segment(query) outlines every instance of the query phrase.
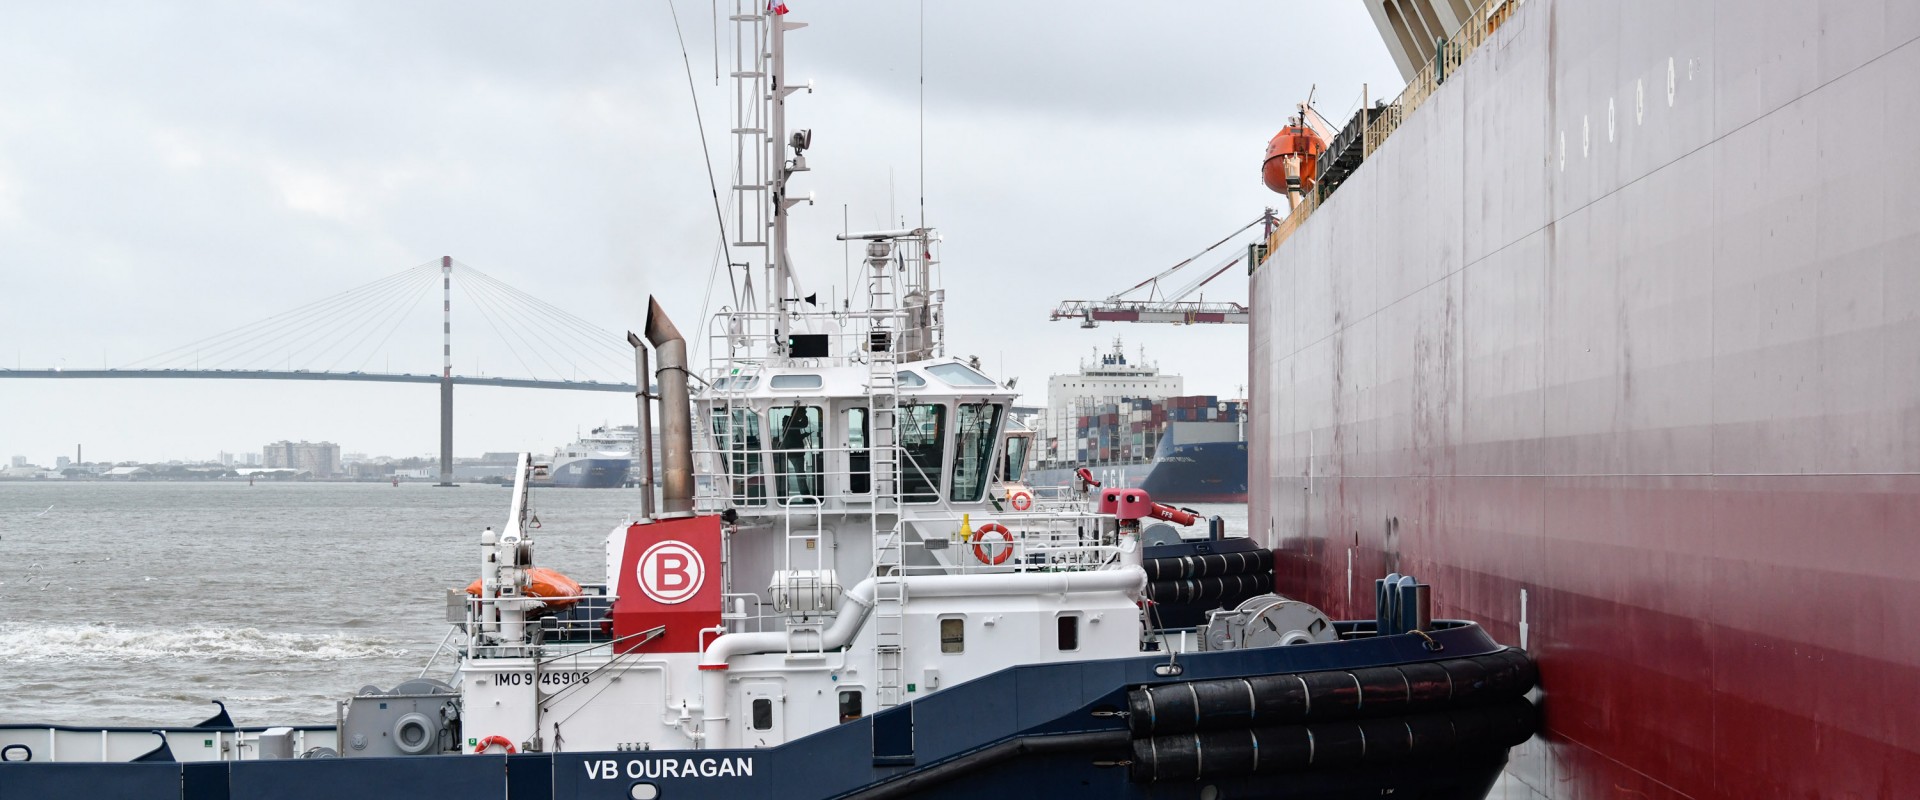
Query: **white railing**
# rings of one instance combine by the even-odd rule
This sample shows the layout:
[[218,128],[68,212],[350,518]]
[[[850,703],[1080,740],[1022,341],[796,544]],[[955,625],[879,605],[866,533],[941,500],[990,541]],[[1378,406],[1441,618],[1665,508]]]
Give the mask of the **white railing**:
[[[905,567],[908,574],[964,574],[1006,572],[1088,571],[1103,568],[1121,555],[1111,518],[1080,510],[1036,510],[998,514],[989,517],[953,512],[932,512],[909,515],[907,523],[922,536],[921,540],[904,542],[908,548],[947,551],[946,565]],[[1007,528],[1008,536],[981,530],[989,524]],[[930,532],[951,531],[935,544]],[[1001,558],[1009,546],[1013,552]],[[971,537],[962,532],[970,527]]]
[[[466,634],[461,654],[466,658],[548,657],[575,654],[606,646],[614,639],[601,625],[611,619],[611,609],[617,597],[600,584],[584,584],[580,595],[560,597],[544,597],[526,596],[486,598],[469,595],[465,602],[465,619],[457,623]],[[493,611],[502,604],[513,604],[510,608],[526,610],[529,618],[524,623],[524,639],[520,641],[488,640],[489,633],[476,627],[499,617]],[[542,605],[556,608],[553,614],[535,617],[533,609]],[[581,615],[576,609],[584,607],[598,607],[602,611]]]
[[[717,391],[740,391],[744,386],[731,386],[725,379],[746,368],[758,368],[777,363],[802,368],[820,368],[864,364],[867,360],[869,333],[876,321],[899,317],[904,312],[896,311],[795,312],[734,311],[715,315],[709,324],[707,352],[711,354],[701,379]],[[827,336],[829,355],[824,357],[793,358],[775,349],[775,330],[783,336],[796,333]]]
[[[730,507],[744,514],[783,507],[797,507],[816,514],[868,508],[872,502],[873,473],[851,468],[852,456],[866,456],[871,464],[875,447],[843,447],[790,449],[730,448],[718,446],[720,437],[705,429],[693,452],[697,472],[695,506],[700,513],[716,513]],[[937,505],[947,500],[942,479],[945,471],[932,471],[917,462],[903,445],[892,448],[901,465],[901,483],[903,503],[911,505]],[[861,493],[850,490],[853,477],[866,475],[869,489]],[[817,460],[818,467],[784,468],[795,463],[786,459]]]

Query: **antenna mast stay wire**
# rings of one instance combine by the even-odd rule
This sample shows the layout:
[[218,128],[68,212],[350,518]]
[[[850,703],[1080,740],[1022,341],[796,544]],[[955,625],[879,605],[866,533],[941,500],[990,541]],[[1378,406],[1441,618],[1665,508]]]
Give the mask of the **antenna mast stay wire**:
[[723,211],[717,189],[709,146],[704,130],[704,120],[701,115],[689,58],[674,3],[668,0],[668,5],[675,27],[677,40],[680,45],[701,144],[714,209],[719,229],[723,259],[727,263],[730,286],[734,287],[734,304],[737,309],[740,305],[737,286],[733,278],[733,267],[729,248],[726,242],[727,237]]

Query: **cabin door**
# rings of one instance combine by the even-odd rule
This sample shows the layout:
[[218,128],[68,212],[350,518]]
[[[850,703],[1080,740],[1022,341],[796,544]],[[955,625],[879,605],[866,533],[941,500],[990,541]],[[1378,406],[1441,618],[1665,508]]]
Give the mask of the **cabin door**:
[[741,746],[751,748],[770,747],[785,743],[784,714],[785,698],[781,683],[774,681],[748,681],[741,684],[740,724]]

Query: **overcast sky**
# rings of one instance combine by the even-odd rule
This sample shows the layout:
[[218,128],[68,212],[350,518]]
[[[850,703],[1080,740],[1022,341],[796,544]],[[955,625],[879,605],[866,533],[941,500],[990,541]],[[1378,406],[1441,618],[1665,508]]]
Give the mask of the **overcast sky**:
[[[463,2],[11,3],[0,39],[0,367],[115,368],[448,255],[614,333],[640,327],[647,294],[658,294],[685,330],[696,327],[718,236],[680,49],[665,1],[541,3]],[[1363,7],[1351,2],[970,2],[925,3],[925,211],[943,234],[951,349],[1021,383],[1037,405],[1049,374],[1066,372],[1117,334],[1201,393],[1238,395],[1245,377],[1245,327],[1109,325],[1091,331],[1046,317],[1057,300],[1103,297],[1177,262],[1282,201],[1257,180],[1264,144],[1315,83],[1322,113],[1344,121],[1367,82],[1376,98],[1397,92],[1401,82]],[[437,453],[437,392],[429,386],[332,382],[0,380],[0,450],[45,464],[85,443],[88,460],[188,459],[251,451],[281,438],[337,441],[345,451],[400,455]],[[789,36],[789,74],[816,87],[789,100],[791,126],[814,129],[809,172],[793,184],[818,202],[795,210],[795,261],[810,290],[843,295],[842,207],[856,230],[918,220],[920,200],[919,3],[789,0],[793,18],[811,25]],[[515,389],[457,388],[457,452],[552,448],[593,424],[631,420],[631,396]],[[732,84],[716,80],[713,3],[675,0],[710,141],[725,186]],[[426,296],[384,344],[362,344],[351,360],[369,370],[439,372],[438,296]],[[528,374],[487,319],[455,293],[456,373]],[[1245,301],[1243,269],[1208,287],[1207,299]],[[727,1],[719,11],[721,73],[728,60]]]

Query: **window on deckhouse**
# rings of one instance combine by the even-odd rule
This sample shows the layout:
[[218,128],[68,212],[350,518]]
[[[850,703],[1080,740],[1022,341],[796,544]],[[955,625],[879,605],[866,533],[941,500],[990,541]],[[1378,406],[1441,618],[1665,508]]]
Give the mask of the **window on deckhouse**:
[[902,500],[906,502],[933,502],[939,499],[945,461],[944,444],[945,405],[937,404],[902,405],[898,412],[899,426],[898,437],[902,451],[900,467],[901,478],[899,483]]
[[733,503],[744,505],[764,505],[766,501],[766,487],[761,458],[760,416],[748,408],[714,408],[710,418],[714,447],[721,453],[730,481],[730,492]]
[[1003,457],[1003,463],[1001,472],[1002,480],[1010,482],[1019,482],[1023,480],[1028,450],[1032,441],[1031,436],[1012,436],[1007,439],[1007,450]]
[[996,441],[1001,405],[982,403],[978,404],[962,404],[958,406],[955,456],[951,499],[956,502],[974,502],[980,500],[986,487],[991,455]]
[[847,492],[854,494],[868,494],[871,490],[869,440],[868,409],[863,407],[846,408],[848,463],[848,479]]
[[776,490],[778,499],[809,498],[817,501],[823,494],[823,440],[822,411],[820,407],[793,405],[769,410],[770,427],[773,438],[772,456],[776,467]]

